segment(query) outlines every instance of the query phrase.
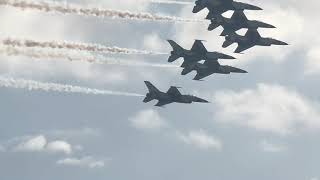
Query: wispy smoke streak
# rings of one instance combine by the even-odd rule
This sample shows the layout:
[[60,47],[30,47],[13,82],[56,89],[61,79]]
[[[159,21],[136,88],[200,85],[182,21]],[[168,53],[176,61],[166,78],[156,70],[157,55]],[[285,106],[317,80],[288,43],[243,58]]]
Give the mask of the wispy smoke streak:
[[172,4],[187,5],[192,5],[195,3],[193,2],[178,1],[171,1],[167,0],[169,1],[163,0],[153,0],[150,2],[160,4]]
[[8,56],[23,56],[35,59],[43,60],[44,59],[50,59],[48,60],[57,59],[66,59],[72,61],[82,61],[99,64],[107,64],[114,65],[148,67],[173,68],[177,68],[179,67],[174,65],[168,64],[161,64],[149,63],[126,60],[123,60],[110,58],[106,58],[102,56],[96,55],[95,56],[90,54],[84,53],[86,54],[76,51],[52,51],[34,48],[21,48],[9,46],[0,46],[0,54]]
[[191,19],[186,19],[177,17],[158,15],[147,13],[136,13],[128,11],[123,11],[107,9],[95,8],[86,8],[64,3],[54,2],[38,2],[19,0],[0,0],[0,5],[13,6],[11,7],[19,8],[23,10],[28,9],[37,10],[45,12],[56,12],[64,14],[74,14],[87,16],[104,17],[116,18],[131,19],[140,20],[159,21],[163,21],[172,22],[176,21],[185,22],[201,22],[201,20]]
[[108,95],[129,96],[140,97],[144,96],[144,95],[133,93],[122,92],[105,90],[93,89],[85,87],[76,86],[61,84],[40,82],[31,80],[19,79],[0,77],[0,87],[10,88],[27,89],[31,91],[34,90],[39,90],[49,92],[73,93],[87,94],[96,95]]
[[73,42],[61,41],[63,42],[55,41],[39,41],[27,39],[7,38],[1,40],[1,43],[5,45],[9,45],[15,47],[36,47],[47,48],[66,49],[96,52],[104,53],[123,54],[140,54],[151,55],[164,54],[166,53],[155,52],[140,50],[131,49],[116,47],[109,47],[98,44],[79,43]]

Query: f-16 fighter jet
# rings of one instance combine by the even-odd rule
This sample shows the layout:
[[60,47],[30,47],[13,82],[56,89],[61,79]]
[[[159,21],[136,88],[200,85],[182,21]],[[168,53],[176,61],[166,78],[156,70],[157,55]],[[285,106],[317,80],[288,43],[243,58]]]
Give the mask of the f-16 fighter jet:
[[155,99],[159,101],[158,102],[155,106],[161,107],[168,104],[175,102],[177,103],[181,103],[190,104],[194,102],[207,103],[208,103],[208,101],[191,95],[183,95],[179,92],[178,87],[171,86],[169,90],[166,92],[162,92],[159,90],[153,85],[148,81],[145,81],[145,83],[149,91],[143,101],[145,103],[149,102]]
[[218,52],[208,52],[206,48],[204,46],[201,40],[195,40],[195,41],[191,49],[192,50],[187,50],[178,45],[177,43],[171,40],[168,40],[173,49],[173,51],[171,51],[171,54],[168,60],[168,62],[172,62],[176,60],[181,57],[185,59],[181,67],[185,67],[187,65],[194,64],[202,60],[209,61],[215,61],[219,59],[235,59],[234,57]]
[[247,71],[241,69],[226,65],[220,65],[218,61],[205,61],[203,64],[199,63],[197,63],[195,64],[184,68],[181,74],[181,75],[185,75],[189,73],[194,70],[197,72],[197,73],[193,80],[198,80],[198,81],[202,79],[215,73],[220,74],[240,73],[247,73]]
[[262,10],[261,8],[256,6],[245,3],[238,2],[231,0],[197,0],[193,9],[193,13],[197,13],[206,8],[209,10],[209,14],[207,17],[207,19],[211,19],[211,17],[209,16],[216,14],[221,14],[229,10],[245,10],[243,9],[252,10]]
[[244,10],[236,10],[233,14],[231,18],[226,18],[224,17],[220,14],[215,15],[214,18],[211,19],[211,23],[208,28],[209,31],[211,31],[215,29],[220,26],[222,26],[224,30],[223,31],[221,34],[221,36],[225,36],[233,32],[235,32],[243,28],[251,29],[264,28],[275,28],[275,26],[259,21],[253,20],[248,20],[246,16],[243,11]]
[[234,52],[236,53],[240,53],[255,46],[262,46],[281,45],[288,45],[287,43],[271,38],[267,38],[261,37],[257,29],[250,29],[246,32],[245,36],[242,36],[235,33],[232,33],[226,36],[225,37],[225,41],[222,46],[224,48],[225,48],[233,44],[233,43],[237,43],[239,45],[238,46]]

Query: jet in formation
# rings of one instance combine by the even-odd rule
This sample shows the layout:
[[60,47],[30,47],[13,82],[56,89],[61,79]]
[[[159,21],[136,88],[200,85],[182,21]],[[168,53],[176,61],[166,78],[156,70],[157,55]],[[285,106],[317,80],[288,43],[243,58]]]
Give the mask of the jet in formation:
[[215,29],[220,26],[222,26],[224,30],[221,34],[221,36],[225,36],[232,33],[237,31],[243,28],[249,29],[266,28],[275,28],[275,26],[259,21],[253,20],[248,20],[243,10],[235,10],[231,18],[227,18],[219,14],[214,15],[214,18],[210,19],[211,20],[211,24],[209,25],[208,30],[211,31]]
[[158,102],[155,106],[161,107],[168,104],[173,103],[181,103],[190,104],[194,102],[204,103],[208,103],[208,101],[195,96],[189,95],[183,95],[179,92],[178,88],[180,87],[171,86],[167,92],[162,92],[156,88],[153,84],[148,81],[145,81],[145,83],[147,87],[149,92],[147,94],[144,100],[142,101],[145,103],[149,102],[153,100],[158,100]]
[[217,74],[221,74],[240,73],[247,73],[247,71],[234,67],[226,65],[219,65],[221,64],[217,61],[205,61],[203,64],[199,63],[185,67],[181,73],[181,75],[186,75],[194,70],[198,73],[196,75],[193,79],[193,80],[197,80],[199,81],[206,77],[207,77],[215,73]]
[[172,40],[168,40],[173,49],[170,56],[168,60],[168,62],[172,62],[178,59],[179,58],[184,58],[184,62],[182,63],[181,67],[184,67],[195,64],[200,61],[202,60],[209,61],[215,61],[219,59],[235,59],[234,57],[218,52],[208,52],[201,40],[195,40],[195,41],[190,51],[183,48],[175,42]]
[[248,30],[244,36],[239,35],[236,33],[232,33],[225,36],[225,41],[222,46],[224,48],[225,48],[233,44],[233,43],[237,43],[239,45],[238,46],[234,52],[236,53],[240,53],[255,46],[262,46],[281,45],[288,45],[287,43],[271,38],[267,38],[261,37],[261,36],[257,30],[258,29],[248,29]]
[[262,10],[261,8],[250,4],[239,2],[238,2],[231,0],[197,0],[193,9],[193,13],[197,13],[206,8],[209,10],[209,15],[205,18],[209,19],[214,18],[211,16],[214,16],[216,14],[221,14],[227,11],[232,10]]

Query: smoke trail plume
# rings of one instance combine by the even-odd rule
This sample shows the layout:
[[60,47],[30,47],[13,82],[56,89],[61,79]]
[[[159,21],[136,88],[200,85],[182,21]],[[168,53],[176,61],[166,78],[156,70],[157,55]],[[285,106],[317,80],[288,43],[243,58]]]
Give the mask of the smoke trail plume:
[[61,41],[63,42],[55,41],[39,41],[28,39],[6,38],[0,41],[2,44],[11,46],[16,47],[33,47],[48,48],[63,49],[67,49],[85,51],[98,52],[103,53],[124,54],[136,54],[155,55],[164,54],[166,53],[155,52],[140,50],[131,49],[116,47],[109,47],[98,44],[79,43],[73,42]]
[[99,64],[119,65],[126,66],[130,66],[149,67],[172,68],[177,68],[179,67],[174,65],[168,64],[160,64],[141,62],[132,61],[128,60],[124,60],[109,58],[105,58],[104,56],[94,55],[77,51],[50,51],[45,49],[29,48],[21,48],[9,46],[0,46],[0,54],[8,56],[23,56],[35,59],[41,59],[39,60],[48,59],[50,60],[55,59],[67,59],[71,61],[82,61]]
[[190,19],[186,19],[177,17],[158,15],[147,13],[136,13],[128,11],[123,11],[107,9],[93,8],[86,8],[64,3],[54,2],[37,2],[21,0],[0,0],[0,5],[13,6],[11,7],[19,8],[23,10],[28,9],[37,10],[45,12],[56,12],[64,14],[74,14],[88,16],[102,17],[102,18],[106,17],[115,18],[132,19],[139,20],[160,21],[175,22],[173,21],[188,22],[202,22],[202,20]]
[[93,89],[85,87],[76,86],[61,84],[40,82],[31,80],[19,79],[0,77],[0,87],[10,88],[27,89],[31,91],[34,90],[39,90],[49,92],[73,93],[87,94],[94,95],[111,95],[126,96],[141,97],[145,95],[143,95],[134,93],[122,92],[106,90]]
[[192,5],[195,3],[193,2],[178,1],[173,1],[167,0],[169,1],[163,0],[153,0],[150,2],[160,4],[172,4],[187,5]]

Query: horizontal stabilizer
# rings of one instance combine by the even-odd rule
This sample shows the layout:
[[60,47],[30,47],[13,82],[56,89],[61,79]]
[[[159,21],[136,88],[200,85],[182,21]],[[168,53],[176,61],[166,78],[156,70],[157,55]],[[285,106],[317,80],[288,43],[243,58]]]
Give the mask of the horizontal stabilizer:
[[154,98],[152,98],[152,97],[147,95],[143,101],[145,103],[152,101]]
[[226,39],[222,46],[224,48],[228,47],[234,43],[234,42],[227,40]]
[[181,57],[179,56],[174,54],[172,55],[168,58],[168,62],[173,62],[179,58]]
[[193,71],[195,69],[192,67],[185,67],[181,73],[181,75],[186,75]]
[[211,31],[219,27],[221,25],[217,23],[211,23],[208,28],[209,31]]

